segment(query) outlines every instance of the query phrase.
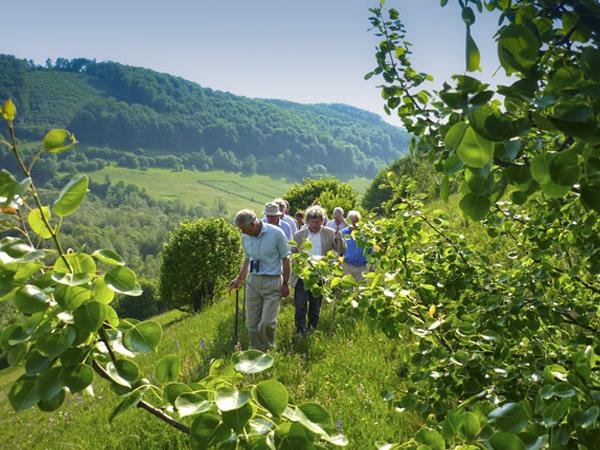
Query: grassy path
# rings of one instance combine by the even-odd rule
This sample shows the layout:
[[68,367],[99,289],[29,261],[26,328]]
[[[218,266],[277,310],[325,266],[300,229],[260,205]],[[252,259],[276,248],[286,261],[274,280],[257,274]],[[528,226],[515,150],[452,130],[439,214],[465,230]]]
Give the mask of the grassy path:
[[[402,376],[407,363],[400,341],[391,341],[381,334],[370,330],[364,324],[344,321],[332,322],[331,309],[324,305],[320,330],[305,340],[296,340],[293,331],[293,304],[288,298],[282,306],[277,341],[280,348],[274,353],[275,365],[268,373],[286,385],[295,404],[310,400],[326,405],[350,440],[349,448],[358,450],[375,448],[374,442],[378,440],[398,441],[416,429],[417,423],[411,416],[396,414],[383,400],[386,390],[403,384]],[[68,402],[56,413],[44,413],[35,408],[15,415],[6,398],[11,382],[21,374],[19,369],[0,370],[0,432],[2,449],[167,449],[188,448],[185,437],[142,411],[134,410],[127,412],[110,424],[107,419],[119,400],[103,380],[94,381],[95,398],[81,395],[68,396]],[[187,382],[204,376],[212,357],[229,357],[233,348],[232,335],[234,320],[234,302],[227,298],[195,316],[187,316],[177,311],[169,312],[155,318],[164,326],[164,336],[158,353],[138,359],[143,375],[151,378],[151,364],[165,354],[176,353],[181,357],[183,376]],[[246,346],[246,335],[242,329],[242,345]]]

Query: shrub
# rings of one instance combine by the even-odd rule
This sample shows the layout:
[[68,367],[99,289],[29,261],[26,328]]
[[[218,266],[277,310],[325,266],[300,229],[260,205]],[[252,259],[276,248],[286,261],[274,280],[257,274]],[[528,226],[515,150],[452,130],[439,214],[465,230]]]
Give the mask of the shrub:
[[169,309],[169,305],[159,297],[158,283],[156,280],[140,279],[140,284],[143,291],[142,295],[135,297],[124,296],[120,297],[115,309],[120,317],[124,317],[133,318],[139,320],[145,320],[162,313]]
[[160,280],[160,295],[164,301],[177,308],[190,308],[195,311],[210,303],[224,292],[228,282],[238,271],[242,256],[240,234],[222,218],[198,219],[193,222],[185,222],[178,228],[172,232],[168,241],[164,246],[162,257]]
[[393,190],[389,183],[388,174],[392,174],[393,180],[398,181],[410,182],[412,186],[412,190],[411,194],[421,194],[425,195],[427,199],[431,200],[439,197],[439,187],[434,175],[435,170],[432,163],[423,155],[416,156],[409,154],[395,161],[391,164],[380,171],[375,177],[367,189],[362,200],[362,205],[365,209],[374,211],[380,213],[384,212],[384,203],[392,200],[393,194]]
[[295,183],[289,188],[284,197],[290,204],[290,210],[293,212],[299,209],[304,210],[316,201],[318,201],[330,214],[336,206],[340,206],[346,211],[355,208],[357,203],[357,192],[347,183],[342,182],[335,177],[319,179],[306,179],[303,184]]

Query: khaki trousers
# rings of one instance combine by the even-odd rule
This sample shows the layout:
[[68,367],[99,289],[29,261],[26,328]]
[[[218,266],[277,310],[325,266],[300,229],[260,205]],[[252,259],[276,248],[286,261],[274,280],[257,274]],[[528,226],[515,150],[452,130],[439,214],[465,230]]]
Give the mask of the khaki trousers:
[[275,348],[275,333],[281,297],[281,292],[282,280],[281,276],[274,276],[250,274],[246,283],[245,295],[246,309],[246,320],[250,342],[250,348],[265,351],[269,348]]
[[368,265],[366,264],[359,266],[353,265],[349,263],[344,263],[343,267],[344,269],[344,274],[348,275],[352,275],[356,280],[361,281],[364,279],[364,273],[368,271]]

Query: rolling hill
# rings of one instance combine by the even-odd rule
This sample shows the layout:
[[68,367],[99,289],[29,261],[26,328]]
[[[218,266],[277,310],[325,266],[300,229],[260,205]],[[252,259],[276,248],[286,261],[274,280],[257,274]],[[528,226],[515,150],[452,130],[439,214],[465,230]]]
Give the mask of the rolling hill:
[[139,156],[184,155],[201,152],[208,157],[196,162],[202,166],[210,159],[214,168],[236,171],[246,168],[259,173],[280,174],[296,178],[326,172],[334,174],[374,176],[379,167],[396,159],[408,149],[408,136],[404,130],[387,124],[377,115],[348,105],[336,104],[305,105],[281,100],[253,99],[213,90],[174,76],[112,62],[103,62],[82,58],[70,60],[59,58],[53,64],[49,59],[45,67],[7,55],[0,55],[0,98],[13,97],[20,112],[16,128],[21,138],[38,139],[47,129],[57,127],[72,130],[83,144],[127,151]]

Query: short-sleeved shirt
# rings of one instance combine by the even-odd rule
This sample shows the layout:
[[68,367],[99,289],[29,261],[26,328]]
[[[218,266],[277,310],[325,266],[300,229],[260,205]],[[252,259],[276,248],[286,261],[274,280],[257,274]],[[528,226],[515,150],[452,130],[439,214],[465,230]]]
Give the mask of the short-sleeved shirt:
[[280,228],[267,223],[261,223],[261,229],[258,236],[251,236],[244,234],[242,237],[242,243],[246,258],[252,261],[259,261],[259,272],[253,271],[250,274],[269,275],[280,275],[282,272],[282,267],[281,260],[289,256],[291,252],[285,235]]
[[291,230],[291,235],[293,236],[298,230],[297,224],[294,218],[286,214],[284,214],[281,219],[289,225]]
[[[283,231],[286,236],[287,240],[291,240],[293,235],[291,229],[291,228],[288,223],[280,219],[278,224],[277,226]],[[268,223],[268,219],[266,217],[262,219],[263,224],[264,223]]]

